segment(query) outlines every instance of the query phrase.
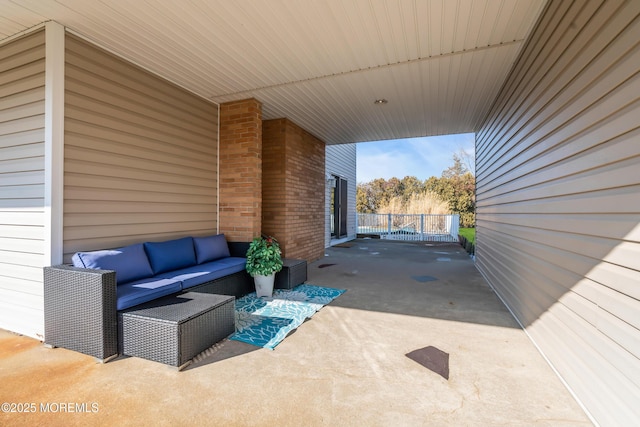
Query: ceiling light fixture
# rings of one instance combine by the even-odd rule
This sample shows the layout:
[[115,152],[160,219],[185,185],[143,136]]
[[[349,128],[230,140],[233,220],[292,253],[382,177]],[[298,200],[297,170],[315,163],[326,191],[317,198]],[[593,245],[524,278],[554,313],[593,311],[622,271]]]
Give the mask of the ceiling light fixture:
[[374,104],[379,105],[383,105],[388,103],[388,100],[383,98],[381,99],[376,99],[374,102]]

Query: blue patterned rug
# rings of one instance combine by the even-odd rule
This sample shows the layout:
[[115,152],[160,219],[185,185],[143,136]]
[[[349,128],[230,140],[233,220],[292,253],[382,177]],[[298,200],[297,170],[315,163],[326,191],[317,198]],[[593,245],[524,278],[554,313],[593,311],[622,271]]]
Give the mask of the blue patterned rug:
[[289,333],[303,323],[306,319],[311,317],[325,305],[346,291],[344,290],[301,284],[290,290],[275,289],[271,298],[266,297],[258,298],[254,292],[236,300],[235,307],[236,332],[229,339],[240,341],[273,350]]

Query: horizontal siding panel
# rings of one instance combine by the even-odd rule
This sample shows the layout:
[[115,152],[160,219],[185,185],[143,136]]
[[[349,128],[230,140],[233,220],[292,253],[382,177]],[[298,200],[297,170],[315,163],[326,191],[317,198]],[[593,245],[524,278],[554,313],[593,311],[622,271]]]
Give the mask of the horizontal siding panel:
[[477,205],[476,265],[597,422],[603,425],[631,425],[640,415],[636,401],[640,391],[640,225],[640,126],[637,119],[640,114],[640,3],[635,1],[571,2],[550,1],[476,139]]
[[[610,340],[637,358],[640,357],[640,343],[634,336],[638,329],[631,322],[637,325],[637,314],[640,302],[588,280],[583,280],[570,289],[561,290],[563,276],[571,276],[555,265],[537,259],[529,253],[525,253],[503,265],[499,274],[505,278],[515,280],[515,276],[528,281],[527,288],[516,289],[506,288],[496,289],[502,294],[512,299],[517,298],[527,299],[527,304],[516,308],[515,313],[521,321],[526,321],[534,326],[538,319],[546,316],[549,310],[553,310],[559,303],[580,317],[584,321],[608,336]],[[482,254],[487,259],[504,257],[504,253],[496,252]],[[625,310],[620,310],[613,300],[624,301]],[[528,256],[532,260],[527,265],[521,264]],[[615,311],[617,315],[612,314],[610,310]]]
[[[10,296],[4,295],[0,290],[0,313],[3,313],[0,317],[0,328],[33,337],[36,337],[42,340],[44,339],[43,329],[44,321],[44,313],[42,308],[36,308],[19,306],[10,299]],[[43,307],[43,299],[38,304],[37,300],[34,304]]]
[[[551,55],[550,50],[563,51],[571,40],[562,40],[562,33],[556,28],[567,28],[580,12],[578,7],[572,7],[570,2],[548,4],[545,19],[539,22],[537,30],[546,37],[530,37],[520,57],[505,84],[492,110],[493,115],[491,128],[485,124],[479,133],[478,150],[476,149],[477,169],[482,167],[485,157],[494,155],[501,149],[505,148],[503,144],[490,146],[490,151],[484,152],[489,148],[482,142],[486,140],[499,141],[509,141],[508,132],[513,131],[513,126],[525,124],[527,119],[516,120],[523,115],[522,109],[526,111],[531,100],[536,98],[530,95],[552,68],[559,55]],[[598,6],[592,3],[590,9]]]
[[[169,145],[179,144],[190,150],[202,151],[205,155],[215,153],[215,145],[211,143],[211,138],[193,131],[181,129],[164,122],[160,119],[149,115],[151,112],[139,112],[123,110],[118,106],[113,106],[105,104],[100,101],[79,97],[72,93],[66,92],[65,101],[69,105],[66,110],[66,118],[96,124],[109,128],[119,129],[132,134],[151,138],[159,142],[163,141]],[[214,133],[214,128],[209,130]]]
[[[43,279],[42,264],[38,266],[30,266],[21,261],[21,264],[13,264],[4,262],[0,263],[0,280],[7,278],[19,278],[25,280],[34,282],[34,289],[38,289],[40,293],[42,290],[40,283]],[[19,291],[24,292],[24,288]]]
[[[67,213],[65,216],[65,223],[72,227],[95,226],[97,220],[100,226],[108,227],[115,225],[126,225],[158,223],[170,223],[175,217],[175,213],[171,212],[166,213],[151,210],[147,212],[132,213],[128,212],[115,215],[111,213],[99,213],[101,214],[92,213],[89,215]],[[187,222],[211,221],[212,217],[210,212],[187,212],[182,215],[181,220]]]
[[[185,174],[191,173],[195,176],[214,175],[210,169],[207,156],[193,157],[185,156],[184,150],[172,145],[167,145],[161,150],[157,149],[153,140],[148,139],[122,133],[121,129],[105,129],[83,123],[69,121],[67,128],[65,144],[68,152],[69,159],[85,161],[95,161],[96,156],[106,157],[106,161],[126,167],[132,167],[137,164],[137,168],[159,171],[166,169],[171,170],[175,169],[180,170]],[[139,160],[147,160],[142,164]]]
[[[507,151],[513,151],[518,144],[511,144],[493,148],[486,160],[483,144],[485,134],[489,137],[506,141],[527,141],[527,131],[538,127],[546,122],[546,118],[540,116],[550,111],[549,118],[558,120],[557,113],[560,109],[579,105],[572,101],[567,103],[566,97],[577,97],[581,88],[577,87],[585,82],[576,76],[584,71],[595,58],[602,60],[601,52],[611,45],[611,38],[617,33],[625,33],[627,25],[638,13],[638,7],[630,2],[618,0],[609,2],[608,8],[600,8],[598,2],[592,1],[581,7],[574,3],[566,14],[558,15],[557,19],[563,20],[557,30],[552,28],[553,32],[540,48],[549,50],[543,54],[536,52],[530,59],[539,63],[533,68],[520,69],[529,75],[518,82],[512,74],[511,81],[523,85],[519,88],[518,99],[509,99],[513,104],[509,106],[508,123],[506,117],[489,132],[488,128],[479,135],[481,151],[478,155],[478,167],[484,167],[484,163],[492,157],[499,157]],[[578,28],[590,20],[594,28],[589,31],[565,31],[566,28]],[[602,26],[610,25],[614,33],[609,38],[601,37]],[[614,49],[611,54],[619,56],[626,52],[628,45],[621,49]],[[587,85],[595,77],[592,71],[585,77]],[[608,67],[612,60],[600,64],[601,69]],[[562,118],[573,117],[574,113],[565,115],[563,110]],[[612,15],[623,21],[609,20]],[[628,43],[636,43],[633,38]],[[589,16],[592,11],[596,16]],[[521,134],[516,138],[517,133]]]
[[615,214],[631,214],[640,212],[640,198],[635,197],[640,190],[640,185],[624,187],[587,193],[571,194],[543,199],[525,200],[502,205],[495,204],[486,205],[483,198],[479,198],[476,206],[491,214],[499,213],[504,214],[562,214],[566,213],[583,214],[606,213],[611,206],[616,206]]
[[[27,227],[21,226],[0,224],[0,236],[6,239],[10,238],[14,238],[30,240],[43,240],[44,238],[43,233],[45,228],[41,227],[31,226]],[[0,216],[2,215],[2,211],[0,211]]]
[[506,216],[502,215],[485,215],[483,221],[500,224],[529,228],[535,233],[539,230],[553,232],[570,233],[603,238],[612,238],[623,239],[627,241],[640,242],[640,227],[635,227],[638,223],[637,215],[629,214],[622,214],[603,217],[597,214],[580,214],[564,213],[566,214],[544,215],[527,214]]
[[142,92],[150,99],[144,102],[153,102],[157,100],[170,105],[174,105],[178,113],[183,112],[199,117],[205,121],[210,119],[210,110],[212,105],[198,97],[190,96],[182,89],[156,77],[103,51],[99,51],[93,46],[73,36],[67,36],[66,43],[67,61],[70,67],[85,68],[86,74],[97,75],[108,81],[117,76],[118,83],[134,92]]
[[483,198],[483,204],[492,203],[505,204],[522,200],[542,199],[551,197],[606,190],[612,188],[637,185],[639,180],[636,175],[640,161],[640,156],[617,163],[598,168],[591,169],[581,173],[542,183],[492,198]]
[[35,88],[42,88],[44,91],[44,73],[43,73],[27,77],[14,82],[10,82],[4,85],[0,86],[0,97],[7,97],[29,91]]
[[90,158],[91,153],[83,153],[85,156],[76,156],[77,153],[69,153],[66,170],[69,174],[70,178],[76,175],[87,175],[107,177],[127,179],[139,179],[143,176],[146,181],[162,183],[174,183],[180,185],[186,185],[201,186],[210,188],[215,177],[214,177],[210,171],[203,169],[191,169],[190,173],[186,174],[183,169],[176,165],[160,164],[153,164],[154,168],[146,166],[145,169],[127,167],[127,163],[134,164],[134,160],[128,159],[122,162],[117,161],[122,159],[122,155],[112,154],[108,154],[101,157],[105,162],[78,161],[75,157],[85,157]]
[[[5,122],[9,122],[13,120],[31,116],[35,116],[40,117],[44,108],[44,101],[36,99],[36,101],[34,101],[0,111],[0,121]],[[38,98],[40,94],[38,93],[33,95],[34,98]]]
[[[106,242],[117,236],[126,240],[132,243],[146,241],[152,238],[151,236],[168,236],[172,235],[182,237],[178,234],[183,230],[185,235],[198,231],[200,235],[203,230],[208,230],[208,234],[211,234],[212,226],[216,226],[214,220],[198,221],[162,222],[158,228],[159,223],[149,222],[143,223],[108,225],[77,226],[65,228],[65,235],[70,241],[75,240],[98,240],[102,239]],[[100,249],[100,243],[90,245],[93,247]],[[131,237],[136,236],[136,239],[128,238]],[[109,246],[101,248],[108,248],[114,246]]]
[[75,185],[99,189],[104,189],[121,190],[129,192],[148,192],[163,193],[167,195],[178,193],[179,194],[185,194],[200,195],[206,197],[215,197],[210,187],[203,186],[197,182],[192,185],[167,182],[162,182],[148,181],[140,179],[130,179],[118,177],[71,174],[70,174],[64,176],[70,186]]
[[[155,193],[134,191],[125,191],[117,189],[112,189],[81,187],[65,187],[65,206],[67,200],[81,203],[85,201],[96,209],[96,212],[101,212],[100,204],[93,203],[103,201],[109,203],[121,201],[126,202],[138,202],[143,206],[150,207],[147,203],[158,203],[160,204],[167,201],[167,192],[159,192]],[[174,193],[170,195],[170,202],[184,204],[187,210],[191,204],[203,205],[201,204],[207,204],[214,207],[216,202],[210,203],[215,200],[214,196],[208,199],[198,194],[190,194]]]
[[[539,251],[551,259],[558,259],[558,257],[567,257],[559,265],[565,266],[570,265],[576,265],[575,272],[581,275],[585,274],[601,261],[607,262],[624,267],[633,268],[636,262],[636,257],[640,248],[640,244],[634,243],[624,243],[620,244],[619,240],[592,237],[569,233],[551,232],[529,228],[521,228],[485,222],[480,223],[491,237],[491,233],[500,235],[501,240],[512,242],[514,250],[520,251],[521,242],[531,245],[543,245],[538,247]],[[636,280],[640,280],[640,272]]]
[[2,46],[2,56],[0,56],[0,73],[6,72],[12,69],[21,67],[32,62],[42,60],[45,56],[45,36],[43,30]]
[[[612,137],[631,131],[638,128],[637,123],[624,120],[625,115],[630,116],[630,111],[638,111],[638,100],[635,90],[640,83],[640,76],[627,81],[606,97],[593,104],[590,108],[578,117],[564,123],[560,128],[556,127],[546,128],[539,132],[527,137],[526,142],[536,141],[536,137],[540,138],[534,147],[521,147],[522,151],[517,151],[523,154],[519,160],[513,159],[513,163],[509,164],[509,170],[513,169],[539,153],[548,151],[548,147],[556,145],[568,140],[576,139],[578,135],[593,126],[597,126],[611,119],[615,119],[615,113],[620,112],[622,119],[618,121],[618,125],[623,124],[623,128],[617,127],[618,133]],[[481,187],[488,181],[501,174],[497,171],[505,163],[497,163],[488,168],[486,177],[478,182]],[[560,124],[554,121],[551,125],[557,126]],[[603,112],[607,112],[606,116],[602,118]],[[594,144],[602,141],[596,141],[592,140]],[[508,159],[500,159],[504,162]],[[555,161],[564,159],[552,159]],[[552,138],[552,142],[547,138]]]
[[7,225],[29,226],[30,225],[42,225],[44,220],[44,212],[10,212],[6,211],[2,213],[2,217],[0,223]]
[[[545,353],[557,369],[561,371],[568,384],[575,384],[575,389],[582,391],[589,390],[594,392],[583,395],[582,402],[591,412],[599,415],[597,420],[602,426],[615,425],[633,425],[635,420],[640,419],[640,408],[637,404],[636,384],[630,380],[626,367],[623,372],[615,368],[611,361],[619,362],[622,367],[631,361],[632,377],[636,374],[637,359],[631,357],[600,333],[594,332],[592,327],[571,311],[558,304],[554,309],[545,315],[545,321],[537,323],[530,328],[529,333],[535,342],[547,349]],[[585,375],[586,372],[598,372],[598,375]],[[590,357],[584,357],[586,353]]]
[[[617,340],[614,335],[618,335],[617,331],[624,332],[619,334],[620,344],[637,357],[640,358],[640,341],[634,338],[633,333],[629,333],[624,329],[632,328],[640,331],[640,318],[638,314],[640,311],[640,300],[633,298],[607,287],[602,286],[588,279],[584,279],[577,283],[573,289],[574,293],[582,296],[585,300],[594,302],[598,308],[603,310],[607,313],[601,313],[601,317],[597,324],[598,329],[605,331],[613,340]],[[607,327],[607,325],[614,325],[615,327]]]
[[27,211],[44,211],[44,198],[28,199],[4,199],[0,198],[0,215],[4,212]]
[[[0,290],[0,301],[10,301],[16,312],[22,312],[24,317],[24,313],[29,312],[33,313],[36,310],[32,310],[33,307],[42,307],[44,303],[43,295],[32,294],[23,290],[19,291]],[[24,319],[24,321],[20,322],[22,325],[26,324],[30,324],[28,319]],[[43,322],[40,326],[40,334],[42,329],[41,330]],[[35,318],[41,317],[40,315]],[[17,330],[13,329],[11,330],[15,331]]]
[[212,234],[217,228],[218,107],[72,36],[68,36],[66,48],[65,101],[65,155],[64,260],[68,262],[75,251],[118,247],[132,243],[193,235]]
[[30,184],[28,185],[24,185],[6,186],[2,187],[2,193],[0,196],[1,198],[16,199],[33,199],[37,198],[42,200],[44,196],[44,184],[36,185]]
[[[23,113],[26,108],[30,108],[34,104],[43,103],[42,88],[36,87],[28,90],[16,93],[16,94],[3,97],[0,101],[0,119],[2,122],[11,120],[29,115]],[[45,109],[43,108],[36,113],[40,114]],[[43,77],[39,75],[40,79]]]
[[7,147],[11,147],[24,144],[31,144],[45,141],[44,140],[44,128],[39,128],[26,131],[22,132],[18,134],[12,134],[0,135],[0,149],[3,149]]
[[19,146],[7,147],[2,150],[3,158],[0,162],[8,162],[12,160],[21,159],[37,158],[42,157],[44,150],[44,143],[24,144]]
[[211,116],[201,118],[186,110],[176,109],[174,104],[161,100],[149,97],[147,93],[140,91],[135,91],[121,83],[125,76],[117,81],[109,80],[105,81],[103,77],[92,74],[85,69],[80,69],[73,65],[69,65],[66,70],[67,80],[66,89],[70,95],[78,97],[78,101],[85,99],[100,99],[102,105],[110,105],[134,114],[141,111],[148,115],[152,115],[153,119],[162,123],[166,123],[168,128],[177,132],[187,130],[207,137],[208,131],[212,129],[213,110]]
[[40,171],[44,171],[44,152],[40,157],[32,157],[24,159],[8,160],[0,160],[0,174],[12,173],[15,172],[19,173],[23,172]]
[[[7,186],[17,186],[21,185],[26,186],[30,186],[40,184],[44,184],[44,171],[40,170],[32,170],[28,171],[9,173],[0,174],[0,187]],[[42,191],[39,197],[44,197],[44,191]]]
[[[101,213],[109,214],[125,212],[130,213],[147,213],[151,212],[172,213],[184,212],[186,201],[184,198],[182,203],[175,201],[159,200],[151,202],[139,203],[136,201],[109,201],[96,197],[97,200],[75,199],[69,199],[65,204],[65,211],[69,214],[96,213],[96,208],[100,207]],[[211,198],[200,203],[195,203],[193,200],[187,204],[189,213],[205,213],[210,214],[212,210],[216,207],[214,200]]]
[[41,115],[34,116],[34,115],[27,117],[6,122],[0,122],[0,134],[4,135],[15,134],[22,132],[30,131],[35,130],[42,129],[44,124],[44,110]]
[[42,267],[44,263],[44,107],[45,62],[44,31],[24,37],[0,46],[0,328],[33,336],[41,335],[43,330]]
[[[19,293],[27,294],[29,298],[33,299],[34,296],[39,297],[43,296],[42,278],[36,281],[32,280],[28,280],[21,278],[4,276],[0,275],[0,279],[2,280],[2,286],[0,289],[0,294],[5,293],[15,295]],[[40,267],[40,271],[42,276],[42,268]]]
[[630,108],[613,120],[609,120],[585,133],[580,134],[578,138],[574,138],[568,143],[563,144],[512,169],[508,175],[504,175],[486,184],[477,186],[485,195],[486,199],[521,189],[532,181],[544,183],[583,172],[586,167],[602,167],[631,159],[637,162],[637,141],[640,136],[640,129],[636,128],[632,131],[619,135],[620,126],[634,121],[637,114],[637,109]]
[[30,254],[42,255],[44,251],[43,240],[5,237],[0,237],[0,251],[19,253],[24,253],[26,258]]
[[607,286],[633,298],[640,300],[640,289],[638,286],[638,271],[609,263],[601,263],[589,271],[587,277],[596,282]]
[[[635,326],[631,324],[626,320],[633,320],[633,317],[624,316],[624,318],[613,315],[606,308],[599,305],[603,299],[602,294],[603,288],[601,287],[595,290],[592,282],[584,281],[573,289],[576,292],[569,292],[563,295],[561,299],[561,304],[587,321],[597,329],[605,334],[614,342],[637,358],[640,358],[640,342],[632,337],[638,331],[637,322]],[[596,294],[598,301],[597,303],[582,294],[587,287],[593,290],[592,295]],[[634,307],[637,312],[638,308],[638,301],[624,298],[624,307]],[[578,290],[583,291],[578,294]]]

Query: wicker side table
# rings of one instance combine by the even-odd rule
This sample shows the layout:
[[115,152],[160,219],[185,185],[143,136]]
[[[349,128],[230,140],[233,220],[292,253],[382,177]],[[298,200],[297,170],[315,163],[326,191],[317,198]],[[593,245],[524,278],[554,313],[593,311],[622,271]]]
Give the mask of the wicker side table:
[[306,260],[300,259],[283,259],[283,267],[281,271],[276,274],[275,279],[274,288],[279,289],[291,289],[307,280],[307,265]]
[[234,296],[190,292],[166,297],[120,312],[122,336],[122,354],[139,357],[159,362],[182,369],[190,363],[192,358],[212,345],[233,333],[235,329],[234,310]]

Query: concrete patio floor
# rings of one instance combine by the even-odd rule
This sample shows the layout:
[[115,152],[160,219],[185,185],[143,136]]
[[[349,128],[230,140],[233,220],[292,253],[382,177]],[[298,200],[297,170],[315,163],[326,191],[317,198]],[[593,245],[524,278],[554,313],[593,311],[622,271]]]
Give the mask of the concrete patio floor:
[[[381,240],[356,240],[342,247],[328,248],[325,257],[309,265],[308,284],[348,289],[345,293],[313,316],[272,351],[225,339],[196,358],[196,362],[180,372],[158,363],[131,357],[120,357],[103,365],[91,357],[64,349],[47,349],[39,341],[0,330],[0,402],[36,405],[35,413],[0,413],[0,426],[41,425],[265,426],[589,426],[591,422],[475,268],[470,258],[459,245],[393,242]],[[409,358],[406,353],[431,346],[449,355],[449,380]],[[64,404],[83,409],[87,412],[70,413],[62,408]],[[50,412],[42,412],[42,405],[49,405]]]

